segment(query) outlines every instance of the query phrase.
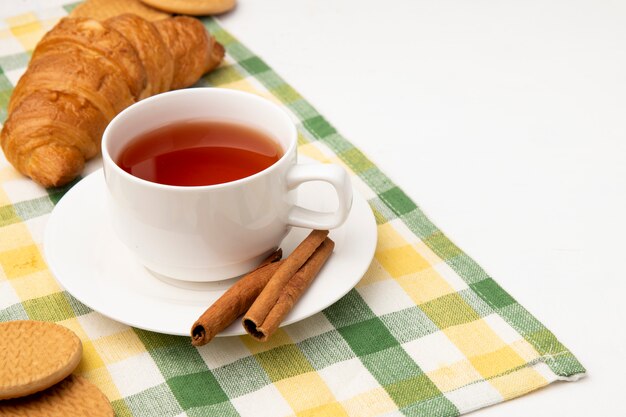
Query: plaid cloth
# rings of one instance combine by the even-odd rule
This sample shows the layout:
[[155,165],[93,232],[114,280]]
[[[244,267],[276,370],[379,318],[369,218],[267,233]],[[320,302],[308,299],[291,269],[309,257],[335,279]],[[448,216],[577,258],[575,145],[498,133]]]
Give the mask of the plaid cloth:
[[[415,203],[264,62],[211,19],[205,19],[206,26],[228,50],[225,64],[201,80],[199,85],[225,87],[255,92],[283,105],[298,122],[300,153],[325,162],[339,163],[347,168],[361,193],[365,195],[377,219],[379,241],[372,265],[355,289],[331,307],[305,321],[281,328],[269,343],[259,344],[247,336],[220,338],[201,348],[192,347],[189,338],[152,333],[115,322],[86,307],[60,288],[42,257],[42,237],[48,215],[69,187],[44,190],[15,171],[0,153],[0,321],[28,319],[55,321],[75,331],[83,341],[85,355],[76,372],[91,380],[106,394],[119,416],[334,416],[454,416],[519,396],[558,380],[574,380],[585,372],[578,360],[555,337],[427,219]],[[70,7],[12,17],[0,23],[0,120],[5,121],[7,101],[37,41]]]

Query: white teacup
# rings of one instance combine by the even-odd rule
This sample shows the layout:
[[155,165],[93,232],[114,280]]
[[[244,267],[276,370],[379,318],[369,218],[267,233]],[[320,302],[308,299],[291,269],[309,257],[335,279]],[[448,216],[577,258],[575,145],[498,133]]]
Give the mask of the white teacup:
[[[352,204],[352,190],[349,178],[344,169],[336,165],[312,164],[297,165],[297,131],[288,115],[274,103],[255,95],[233,90],[214,88],[196,88],[170,92],[147,98],[127,108],[114,118],[104,132],[102,143],[104,172],[108,191],[113,227],[119,238],[149,270],[166,277],[180,280],[201,282],[222,280],[246,273],[278,246],[292,226],[319,229],[331,229],[340,226],[346,219]],[[234,122],[255,128],[267,134],[281,146],[284,155],[270,167],[249,177],[221,184],[202,186],[179,186],[165,185],[144,180],[127,173],[116,164],[120,153],[134,137],[165,125],[191,119],[199,119]],[[324,181],[333,185],[338,197],[338,209],[332,213],[315,212],[296,205],[296,188],[306,181]]]

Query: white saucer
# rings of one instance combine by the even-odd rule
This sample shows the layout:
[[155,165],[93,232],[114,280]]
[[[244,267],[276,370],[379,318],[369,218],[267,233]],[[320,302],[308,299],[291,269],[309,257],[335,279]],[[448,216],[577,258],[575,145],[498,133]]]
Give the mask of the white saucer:
[[[165,281],[154,276],[137,261],[133,255],[116,237],[111,227],[105,198],[106,188],[103,171],[99,170],[88,176],[71,188],[55,207],[48,221],[44,239],[45,256],[51,271],[65,289],[84,304],[106,316],[134,327],[172,335],[189,335],[192,324],[236,279],[209,283],[189,283],[173,280]],[[339,299],[357,284],[369,266],[374,254],[377,238],[377,228],[371,209],[363,196],[355,190],[352,209],[347,220],[341,227],[331,231],[330,236],[336,243],[334,252],[311,286],[288,315],[282,325],[300,321],[324,309]],[[328,185],[313,182],[304,184],[297,203],[314,210],[331,211],[336,203],[336,198]],[[293,228],[281,244],[285,257],[305,238],[310,230]],[[246,334],[238,320],[217,336],[229,336]],[[309,158],[300,158],[304,163]]]

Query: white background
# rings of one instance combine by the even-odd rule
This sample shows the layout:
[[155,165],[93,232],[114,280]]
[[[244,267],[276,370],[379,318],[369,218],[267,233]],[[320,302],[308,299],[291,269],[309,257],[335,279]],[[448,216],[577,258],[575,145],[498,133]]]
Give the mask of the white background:
[[[454,242],[470,255],[509,292],[547,326],[586,365],[589,375],[578,383],[558,383],[527,396],[473,413],[477,416],[626,416],[621,379],[626,373],[626,309],[624,305],[626,244],[626,1],[477,0],[381,1],[351,0],[240,0],[236,10],[220,18],[224,26],[261,57],[310,101],[328,120],[396,182]],[[2,16],[65,1],[21,1],[0,5]]]

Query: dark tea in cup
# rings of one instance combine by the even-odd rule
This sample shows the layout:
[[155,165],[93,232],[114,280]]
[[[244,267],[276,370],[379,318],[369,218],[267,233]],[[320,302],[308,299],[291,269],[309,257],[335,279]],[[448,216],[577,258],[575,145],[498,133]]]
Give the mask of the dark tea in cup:
[[248,177],[264,170],[278,161],[283,153],[281,147],[267,134],[251,127],[224,121],[187,120],[172,123],[144,133],[130,140],[118,157],[117,164],[125,171],[141,179],[161,184],[179,186],[204,186],[225,183]]

